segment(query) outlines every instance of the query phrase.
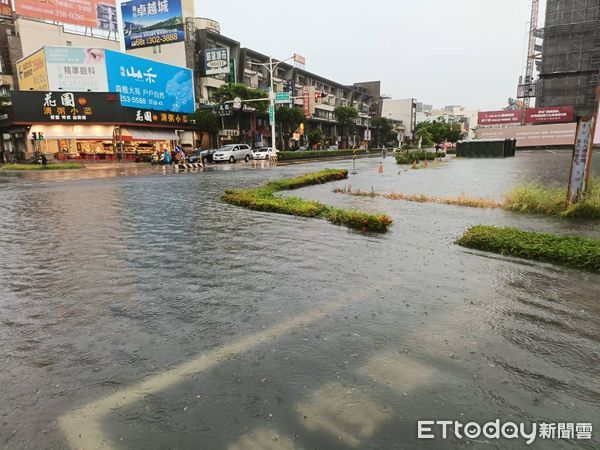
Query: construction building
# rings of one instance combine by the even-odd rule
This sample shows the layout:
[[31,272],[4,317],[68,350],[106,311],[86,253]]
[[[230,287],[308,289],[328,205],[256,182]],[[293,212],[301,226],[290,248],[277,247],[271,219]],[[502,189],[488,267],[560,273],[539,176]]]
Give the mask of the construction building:
[[541,65],[537,93],[537,106],[541,107],[571,105],[575,106],[575,115],[579,117],[591,115],[594,107],[596,86],[598,86],[600,65],[600,0],[547,0]]

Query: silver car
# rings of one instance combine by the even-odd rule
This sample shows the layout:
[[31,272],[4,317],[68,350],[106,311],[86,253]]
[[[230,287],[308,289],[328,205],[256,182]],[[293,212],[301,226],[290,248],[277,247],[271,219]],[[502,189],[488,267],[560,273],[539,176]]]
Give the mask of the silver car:
[[229,161],[227,162],[234,163],[243,160],[247,162],[252,158],[252,152],[251,148],[247,145],[243,144],[228,144],[221,148],[216,151],[213,156],[213,161],[216,162]]

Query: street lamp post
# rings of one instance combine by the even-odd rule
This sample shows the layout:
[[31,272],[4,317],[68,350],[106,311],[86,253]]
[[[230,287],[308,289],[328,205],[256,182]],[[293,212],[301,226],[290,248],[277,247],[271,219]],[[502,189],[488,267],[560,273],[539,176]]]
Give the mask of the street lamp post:
[[[289,61],[293,59],[297,61],[300,56],[295,54],[294,56],[278,62],[274,66],[273,62],[273,58],[269,56],[269,63],[255,63],[251,61],[250,62],[251,65],[261,66],[268,70],[270,77],[270,88],[269,97],[270,109],[272,112],[271,128],[272,144],[273,151],[277,151],[276,146],[276,131],[275,108],[274,76],[274,72],[280,64]],[[291,96],[293,98],[293,92]]]

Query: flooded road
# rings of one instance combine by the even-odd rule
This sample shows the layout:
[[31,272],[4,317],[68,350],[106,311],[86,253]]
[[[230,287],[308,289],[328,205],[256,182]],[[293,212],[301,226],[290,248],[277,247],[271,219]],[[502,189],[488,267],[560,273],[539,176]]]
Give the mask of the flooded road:
[[[530,448],[599,448],[600,442],[600,279],[598,275],[467,250],[452,243],[468,226],[483,223],[600,237],[598,224],[450,206],[342,196],[331,192],[335,186],[436,195],[464,194],[499,198],[515,181],[535,179],[553,183],[566,182],[570,154],[562,152],[522,153],[508,160],[455,160],[430,169],[405,172],[388,156],[383,175],[377,175],[377,159],[358,160],[358,174],[345,181],[302,189],[295,194],[333,204],[389,213],[396,222],[386,235],[365,235],[321,221],[255,212],[221,203],[220,196],[226,188],[251,186],[328,167],[352,168],[351,160],[264,168],[263,164],[176,174],[151,168],[101,169],[69,173],[0,175],[0,448],[56,448],[303,449],[526,448],[524,440],[455,439],[417,440],[417,420],[435,420],[593,423],[593,440],[537,440]],[[600,176],[600,157],[596,157],[594,169]]]

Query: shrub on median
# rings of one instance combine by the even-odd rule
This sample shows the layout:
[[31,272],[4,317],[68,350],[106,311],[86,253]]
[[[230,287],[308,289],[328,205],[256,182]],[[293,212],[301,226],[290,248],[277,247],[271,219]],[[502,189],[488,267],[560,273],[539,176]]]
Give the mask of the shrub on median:
[[491,226],[478,225],[469,229],[457,242],[460,246],[506,255],[522,258],[549,262],[593,272],[600,273],[600,240],[573,236],[563,236],[546,233],[529,232],[509,227],[502,228]]
[[396,162],[399,164],[411,164],[415,161],[430,160],[434,160],[445,156],[445,154],[441,152],[437,152],[413,151],[406,152],[398,152],[396,155]]
[[365,232],[385,232],[393,221],[389,216],[381,214],[373,214],[352,210],[330,207],[319,202],[301,199],[297,197],[275,196],[275,192],[287,190],[292,190],[307,186],[345,179],[349,175],[347,170],[327,169],[320,172],[307,174],[299,177],[270,182],[258,188],[241,190],[227,190],[222,198],[225,202],[253,210],[306,217],[326,219],[335,224],[342,225]]

